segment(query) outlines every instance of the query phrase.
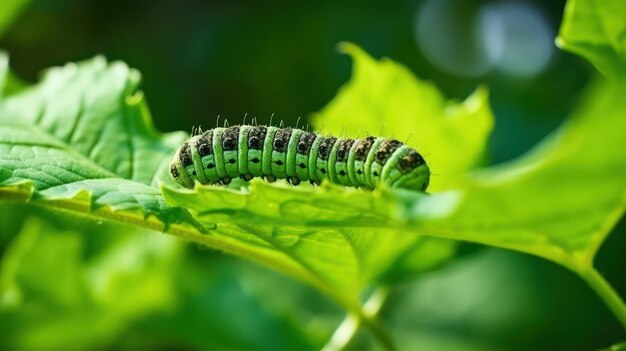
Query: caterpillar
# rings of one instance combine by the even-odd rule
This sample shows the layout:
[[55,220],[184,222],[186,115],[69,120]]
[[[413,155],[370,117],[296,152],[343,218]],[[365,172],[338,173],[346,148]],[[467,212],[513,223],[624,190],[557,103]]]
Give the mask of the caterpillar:
[[203,184],[229,184],[233,178],[238,177],[247,182],[256,177],[263,177],[266,181],[273,182],[279,179],[286,179],[291,185],[298,185],[302,181],[309,181],[313,184],[320,184],[323,179],[336,184],[374,189],[379,183],[385,183],[391,187],[425,191],[429,183],[430,171],[424,159],[418,152],[399,141],[386,138],[369,136],[362,139],[351,139],[324,135],[297,129],[258,125],[238,125],[225,128],[215,128],[191,137],[176,152],[170,164],[169,172],[172,179],[184,187],[193,188],[195,180]]

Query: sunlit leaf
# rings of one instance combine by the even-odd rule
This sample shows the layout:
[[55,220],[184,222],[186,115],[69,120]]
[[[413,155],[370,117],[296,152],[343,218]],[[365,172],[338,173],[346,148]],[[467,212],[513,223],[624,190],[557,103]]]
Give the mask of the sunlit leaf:
[[622,0],[569,0],[567,4],[564,19],[562,23],[557,43],[564,49],[583,56],[591,62],[602,72],[609,77],[626,74],[626,23],[622,14],[626,13],[626,2]]
[[[57,144],[64,144],[74,152],[84,156],[94,163],[119,177],[147,184],[156,184],[161,174],[158,169],[164,161],[182,141],[184,133],[176,133],[161,135],[153,129],[145,100],[141,92],[136,91],[141,78],[139,73],[120,62],[108,63],[101,56],[91,60],[76,64],[72,63],[49,69],[40,83],[8,98],[0,106],[0,120],[3,124],[11,122],[31,126],[35,125],[42,132],[49,134],[48,139],[55,139]],[[35,140],[38,136],[33,135],[30,139]]]
[[[91,348],[107,343],[116,338],[131,324],[149,312],[157,311],[171,306],[174,291],[166,276],[161,273],[180,252],[180,247],[166,238],[153,236],[149,241],[138,235],[129,235],[109,246],[99,248],[100,255],[87,258],[84,251],[87,238],[83,233],[57,230],[41,220],[33,218],[28,221],[4,253],[1,264],[0,297],[0,322],[3,327],[0,331],[0,347],[10,349],[40,349],[45,348],[62,349]],[[91,234],[101,233],[111,236],[110,232],[94,230]],[[20,325],[28,325],[28,328],[19,328]],[[150,257],[160,257],[156,261]]]
[[355,60],[351,81],[341,88],[338,94],[324,109],[314,116],[314,124],[317,128],[335,135],[345,131],[349,136],[363,135],[367,132],[374,135],[392,136],[415,147],[425,158],[435,176],[431,180],[429,191],[437,191],[449,187],[469,169],[476,167],[480,162],[484,161],[487,142],[493,126],[493,118],[486,89],[480,87],[463,103],[447,100],[432,83],[418,79],[405,66],[386,58],[377,60],[369,56],[361,49],[353,44],[343,43],[339,48]]
[[[30,202],[48,208],[85,213],[100,221],[122,221],[172,233],[203,244],[255,260],[291,274],[316,286],[349,308],[357,309],[362,290],[373,283],[397,280],[416,272],[432,269],[454,253],[454,242],[405,234],[394,229],[385,228],[386,218],[396,211],[394,196],[385,191],[377,194],[334,187],[296,189],[282,185],[257,184],[252,190],[256,208],[266,210],[263,216],[272,216],[264,226],[258,226],[258,216],[253,213],[238,215],[236,208],[242,201],[249,202],[248,191],[238,192],[217,187],[205,188],[202,195],[191,197],[183,190],[165,188],[173,205],[177,196],[184,203],[175,207],[167,206],[154,183],[163,179],[164,169],[181,135],[160,136],[151,129],[147,110],[139,92],[135,92],[139,74],[120,63],[108,65],[101,57],[88,62],[51,69],[40,84],[8,97],[0,105],[0,165],[0,195],[7,199]],[[284,224],[306,213],[311,224],[344,219],[346,227],[315,228],[296,222],[292,227]],[[355,210],[353,195],[366,202]],[[374,213],[363,212],[364,219],[357,212],[371,205]],[[311,203],[306,199],[311,191],[319,196],[310,198],[318,203]],[[194,211],[201,223],[189,215],[188,208]],[[347,198],[345,203],[338,202],[338,196]],[[422,195],[407,193],[407,199]],[[279,197],[283,192],[289,196],[289,200]],[[271,198],[279,211],[272,210]]]

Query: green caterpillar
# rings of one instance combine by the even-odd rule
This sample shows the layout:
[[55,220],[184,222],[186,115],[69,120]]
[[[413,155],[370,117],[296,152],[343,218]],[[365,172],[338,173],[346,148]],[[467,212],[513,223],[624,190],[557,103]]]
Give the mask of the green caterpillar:
[[188,188],[193,188],[195,179],[203,184],[229,184],[235,176],[247,181],[255,177],[262,177],[271,183],[278,179],[285,179],[294,186],[306,180],[318,185],[324,178],[335,184],[369,188],[374,188],[382,182],[394,187],[425,191],[429,183],[430,171],[423,158],[418,152],[396,140],[370,136],[363,139],[350,139],[327,136],[298,129],[263,126],[240,125],[226,128],[214,128],[187,140],[176,153],[170,165],[170,176],[178,183]]

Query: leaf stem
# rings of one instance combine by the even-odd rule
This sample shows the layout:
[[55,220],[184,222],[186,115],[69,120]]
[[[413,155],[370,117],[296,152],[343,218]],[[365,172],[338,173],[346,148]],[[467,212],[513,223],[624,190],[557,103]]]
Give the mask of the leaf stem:
[[342,322],[322,349],[324,351],[333,351],[344,350],[356,335],[361,325],[367,326],[378,339],[386,350],[395,350],[396,348],[392,339],[388,331],[380,321],[376,317],[380,311],[389,294],[389,287],[380,287],[375,289],[364,304],[360,314],[349,313]]
[[626,330],[626,305],[614,289],[600,273],[593,268],[582,270],[578,272],[581,276],[601,298]]

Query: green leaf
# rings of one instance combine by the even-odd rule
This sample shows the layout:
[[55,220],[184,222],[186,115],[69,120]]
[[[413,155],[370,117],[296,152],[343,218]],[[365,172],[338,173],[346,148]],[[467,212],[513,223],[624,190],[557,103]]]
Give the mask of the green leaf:
[[[613,151],[626,149],[624,137],[626,106],[620,94],[622,86],[605,82],[597,86],[566,125],[527,154],[508,164],[477,171],[466,176],[462,187],[430,195],[381,189],[373,192],[353,191],[327,186],[321,191],[310,189],[290,189],[256,182],[246,194],[212,187],[199,187],[192,191],[164,188],[164,194],[171,203],[187,207],[197,213],[201,220],[213,223],[232,222],[242,225],[251,220],[255,225],[246,230],[253,231],[262,226],[321,227],[345,230],[349,227],[382,230],[394,229],[407,232],[396,237],[389,233],[379,234],[381,243],[410,235],[421,234],[472,241],[534,254],[557,262],[575,270],[588,269],[600,244],[623,212],[626,204],[626,154]],[[274,236],[269,227],[262,238]],[[291,236],[296,231],[290,227]]]
[[26,87],[26,83],[25,83],[18,78],[10,71],[9,66],[9,60],[8,56],[4,52],[0,51],[0,103],[3,98],[7,97],[22,90]]
[[[235,241],[258,259],[310,282],[348,306],[354,307],[362,290],[371,284],[384,281],[398,273],[394,270],[404,270],[404,274],[431,269],[454,252],[453,243],[409,234],[388,228],[390,217],[395,217],[398,208],[395,199],[387,192],[366,192],[329,185],[323,186],[321,190],[310,188],[296,188],[253,181],[248,192],[239,192],[231,189],[211,187],[198,187],[193,190],[183,190],[166,187],[162,188],[165,198],[173,205],[184,206],[193,211],[202,223],[217,225],[212,232]],[[418,193],[407,194],[413,199],[426,196]]]
[[[5,226],[0,227],[0,237],[10,231],[12,239],[0,256],[0,349],[91,349],[104,346],[119,349],[151,349],[166,345],[177,348],[250,350],[262,348],[281,338],[280,345],[274,345],[277,350],[317,350],[341,315],[341,311],[329,307],[330,302],[298,282],[261,268],[220,255],[211,255],[174,238],[122,226],[97,225],[82,219],[67,219],[48,216],[55,224],[29,215],[25,221],[18,219],[13,208],[3,205],[1,214],[12,213],[12,224],[19,228],[11,230]],[[317,331],[311,329],[311,316],[330,318],[330,323],[318,324]],[[323,306],[330,311],[321,313],[302,301],[310,302],[315,299],[316,307]],[[281,285],[281,295],[268,295],[268,290]],[[57,226],[73,229],[59,230]]]
[[26,125],[6,124],[0,125],[0,185],[8,185],[4,189],[0,187],[0,198],[5,197],[27,200],[31,198],[35,200],[40,199],[76,209],[84,208],[86,212],[100,210],[100,215],[112,217],[115,212],[126,211],[125,216],[140,223],[149,216],[157,217],[164,225],[184,221],[194,223],[187,213],[180,209],[167,207],[158,190],[147,185],[119,178],[40,130]]
[[176,133],[161,135],[153,129],[144,97],[137,89],[141,75],[120,62],[109,64],[101,56],[96,58],[79,64],[69,63],[64,66],[49,69],[41,83],[19,94],[6,99],[0,106],[0,119],[3,123],[14,122],[36,126],[47,134],[74,151],[88,158],[94,163],[119,177],[147,184],[155,184],[161,180],[163,163],[167,163],[172,151],[183,141],[184,133]]
[[425,158],[435,176],[431,178],[429,191],[437,191],[449,188],[468,170],[475,167],[484,160],[487,142],[493,126],[493,116],[489,106],[487,89],[478,88],[464,103],[446,100],[433,84],[418,79],[405,67],[389,59],[375,60],[354,44],[344,43],[340,45],[341,51],[350,55],[355,60],[351,81],[339,90],[339,94],[320,112],[314,116],[313,124],[318,128],[336,135],[344,131],[350,136],[364,135],[366,131],[374,135],[380,133],[385,136],[391,135],[401,141],[408,140]]
[[[593,270],[592,261],[600,245],[624,212],[626,201],[626,153],[614,151],[626,149],[625,130],[626,105],[621,94],[625,85],[618,81],[607,82],[599,81],[588,93],[567,123],[528,153],[507,164],[470,172],[460,176],[454,187],[428,195],[381,188],[370,193],[327,186],[319,190],[305,188],[301,189],[254,183],[248,192],[241,193],[212,187],[198,187],[193,190],[163,189],[165,197],[172,204],[189,208],[204,222],[217,224],[217,230],[224,234],[242,238],[251,233],[250,241],[284,264],[296,262],[299,266],[291,266],[292,274],[304,276],[318,286],[325,284],[355,293],[359,287],[377,281],[376,275],[359,274],[363,278],[354,278],[357,271],[350,269],[351,262],[361,261],[361,268],[387,265],[389,274],[393,274],[390,261],[379,261],[354,238],[369,240],[365,247],[382,247],[390,241],[382,257],[402,256],[398,249],[408,237],[418,238],[422,235],[476,242],[533,254],[556,262],[577,272],[597,288],[598,277]],[[346,261],[347,254],[337,240],[354,230],[348,238],[359,260]],[[365,105],[374,110],[387,102],[383,99],[370,98]],[[323,233],[312,242],[302,242],[301,238],[308,238],[310,233]],[[456,152],[463,155],[465,143],[459,143]],[[328,261],[334,266],[334,272],[324,266]],[[363,79],[360,84],[374,84]],[[370,59],[361,55],[355,60]],[[317,247],[324,242],[323,252]]]
[[[87,349],[104,345],[116,338],[133,323],[147,314],[164,309],[172,305],[172,299],[175,289],[169,280],[171,276],[163,274],[181,252],[179,245],[165,237],[152,237],[148,240],[134,231],[109,245],[98,248],[98,254],[89,256],[84,253],[88,237],[82,233],[70,231],[61,231],[36,218],[31,218],[3,254],[1,263],[0,298],[0,346],[5,349]],[[110,237],[120,234],[99,228],[91,231],[92,238],[99,235]],[[29,325],[20,329],[19,325]]]
[[[217,257],[204,252],[196,255],[188,255],[171,270],[170,277],[180,295],[175,309],[163,313],[153,314],[144,319],[143,323],[132,330],[122,342],[122,349],[153,349],[167,345],[179,349],[210,350],[257,350],[270,348],[274,350],[318,350],[341,316],[341,311],[333,308],[332,303],[302,284],[277,273],[223,256]],[[276,286],[280,286],[280,294],[276,294]],[[195,250],[186,250],[190,254]]]
[[[129,69],[122,63],[108,64],[101,57],[79,64],[69,64],[64,67],[49,69],[41,83],[0,100],[0,197],[24,201],[45,201],[47,206],[88,213],[106,220],[123,220],[159,230],[166,228],[171,224],[184,222],[197,225],[186,210],[167,207],[157,188],[149,184],[159,182],[171,154],[184,135],[180,133],[161,135],[153,130],[145,102],[141,94],[135,92],[139,79],[138,72]],[[0,77],[8,75],[0,63]]]
[[[626,130],[626,103],[621,95],[625,85],[619,82],[598,82],[564,126],[524,156],[507,164],[482,170],[469,175],[463,191],[462,200],[454,214],[442,220],[436,221],[433,230],[442,229],[441,235],[461,233],[466,239],[534,254],[560,263],[574,270],[590,267],[595,253],[610,230],[623,214],[626,203],[626,154],[615,150],[626,149],[626,141],[623,137]],[[423,223],[422,218],[416,217],[415,222]]]
[[[247,193],[212,187],[200,187],[192,191],[163,187],[164,196],[171,204],[191,209],[203,223],[215,224],[219,233],[250,242],[252,249],[262,254],[260,258],[313,284],[350,307],[354,307],[365,286],[399,279],[412,273],[432,269],[454,254],[454,242],[420,236],[390,221],[405,222],[407,217],[402,205],[413,206],[423,194],[382,189],[373,193],[326,185],[321,189],[299,188],[254,182]],[[418,81],[406,68],[389,60],[378,63],[354,45],[344,44],[343,48],[351,53],[355,61],[355,72],[351,81],[342,91],[315,119],[317,125],[337,134],[343,129],[354,132],[357,128],[375,130],[386,124],[404,138],[419,125],[415,139],[420,140],[420,150],[427,153],[436,148],[433,164],[446,176],[433,180],[435,189],[452,184],[465,172],[483,159],[486,140],[493,124],[485,90],[479,90],[463,104],[447,102],[432,85]],[[450,210],[457,199],[450,196],[450,202],[423,210],[435,217]],[[442,135],[454,135],[446,139]]]
[[[166,191],[175,207],[166,205],[155,183],[166,180],[164,167],[181,140],[181,134],[162,136],[152,130],[144,100],[136,90],[139,74],[120,63],[108,64],[100,57],[90,61],[49,70],[41,83],[4,99],[0,108],[0,197],[17,201],[26,201],[50,209],[86,214],[98,221],[123,221],[158,230],[164,230],[210,247],[221,249],[266,264],[311,283],[332,296],[345,307],[358,311],[360,293],[370,284],[397,280],[440,264],[454,253],[454,243],[437,239],[408,235],[384,228],[355,227],[356,213],[335,199],[345,193],[348,201],[352,195],[364,198],[385,216],[395,210],[394,202],[385,200],[376,204],[371,193],[351,192],[341,188],[299,189],[257,184],[255,202],[261,206],[273,198],[286,212],[271,213],[274,217],[263,227],[258,226],[254,215],[237,217],[236,208],[241,201],[247,201],[246,193],[215,187],[205,188],[203,195],[193,198],[181,198],[182,206],[176,206],[174,198],[188,194],[179,189]],[[324,223],[326,219],[343,219],[349,226],[342,228],[314,228],[299,225],[286,226],[282,224],[300,211],[309,211],[311,220]],[[306,202],[307,190],[324,196],[325,209],[313,212],[321,207],[319,203],[312,205]],[[199,212],[201,224],[189,215],[188,209],[209,213],[213,206],[216,212],[211,217]],[[378,213],[365,220],[364,225],[370,222],[382,223]],[[287,201],[279,196],[285,191],[290,197]],[[200,234],[209,230],[209,235]]]
[[570,0],[567,4],[557,43],[562,48],[582,56],[589,60],[603,73],[609,77],[626,74],[626,22],[622,16],[626,11],[626,3],[622,0]]

